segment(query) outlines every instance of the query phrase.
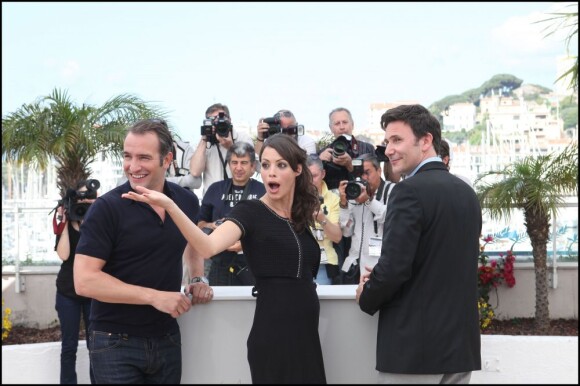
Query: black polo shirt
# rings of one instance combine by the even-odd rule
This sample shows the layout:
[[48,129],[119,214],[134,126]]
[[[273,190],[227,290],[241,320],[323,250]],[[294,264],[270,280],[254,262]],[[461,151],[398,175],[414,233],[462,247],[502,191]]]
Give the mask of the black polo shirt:
[[[187,242],[169,215],[162,221],[150,205],[121,197],[122,194],[131,190],[130,183],[126,182],[101,196],[89,207],[81,228],[81,235],[76,249],[76,253],[106,260],[103,271],[126,283],[164,291],[180,291],[183,270],[182,257]],[[138,336],[158,336],[178,331],[177,321],[168,314],[160,311],[149,305],[136,305],[109,303],[93,300],[90,317],[92,330],[130,334]],[[166,181],[163,192],[174,200],[192,221],[196,222],[199,210],[199,200],[193,192],[176,184]]]

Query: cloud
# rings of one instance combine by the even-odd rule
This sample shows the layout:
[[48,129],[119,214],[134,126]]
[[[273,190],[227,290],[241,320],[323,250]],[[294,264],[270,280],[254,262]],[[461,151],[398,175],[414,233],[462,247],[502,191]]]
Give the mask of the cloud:
[[543,51],[548,48],[549,41],[544,38],[543,27],[542,23],[534,24],[534,23],[547,17],[544,13],[535,12],[525,16],[518,16],[509,18],[505,23],[492,30],[492,36],[494,43],[504,47],[516,53],[533,53]]
[[[566,28],[557,28],[559,21],[545,20],[555,17],[551,13],[565,12],[567,13],[575,10],[561,3],[555,5],[543,12],[534,12],[527,15],[511,17],[504,23],[498,27],[492,30],[491,35],[495,44],[508,50],[514,55],[521,54],[541,54],[551,52],[562,49],[564,41],[570,30]],[[552,34],[547,36],[551,31],[556,31]]]

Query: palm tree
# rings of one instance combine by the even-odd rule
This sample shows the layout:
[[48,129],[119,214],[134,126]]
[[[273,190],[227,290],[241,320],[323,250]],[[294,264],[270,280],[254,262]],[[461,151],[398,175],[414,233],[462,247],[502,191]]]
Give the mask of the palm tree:
[[[531,241],[535,275],[535,323],[539,332],[545,332],[550,324],[548,301],[547,260],[547,245],[550,235],[550,215],[556,213],[560,204],[562,204],[566,195],[577,194],[578,190],[578,146],[573,143],[560,152],[537,156],[530,156],[506,166],[503,170],[487,172],[476,179],[477,194],[484,211],[488,211],[492,219],[510,219],[512,209],[523,209],[526,231]],[[482,181],[489,176],[496,176],[493,182],[487,182]]]
[[21,108],[2,119],[2,154],[3,160],[20,164],[25,163],[41,171],[45,170],[52,159],[56,162],[57,186],[62,197],[66,194],[66,189],[75,185],[77,181],[88,179],[92,173],[90,166],[100,152],[108,156],[120,159],[127,126],[136,120],[155,117],[164,118],[164,113],[156,107],[132,95],[124,94],[116,96],[97,107],[84,104],[79,107],[73,104],[65,91],[54,89],[50,95],[38,98],[33,104],[24,104]]
[[[544,28],[545,37],[551,36],[561,29],[567,29],[568,33],[565,40],[566,42],[566,48],[569,53],[570,42],[571,43],[574,36],[578,34],[578,17],[577,4],[568,4],[567,8],[572,7],[572,10],[560,12],[551,13],[552,17],[535,22],[538,23],[550,22],[551,24]],[[571,56],[569,57],[575,59],[571,67],[555,81],[558,81],[567,77],[570,76],[570,83],[569,85],[575,93],[578,89],[578,55],[575,56]],[[574,12],[574,7],[577,10]]]

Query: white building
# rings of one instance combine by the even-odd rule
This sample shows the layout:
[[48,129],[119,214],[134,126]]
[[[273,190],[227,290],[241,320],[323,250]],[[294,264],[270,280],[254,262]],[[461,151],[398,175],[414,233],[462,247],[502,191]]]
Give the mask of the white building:
[[476,121],[476,106],[472,103],[465,102],[463,103],[457,103],[450,106],[448,110],[446,110],[443,116],[443,131],[458,132],[463,130],[468,131],[474,128]]

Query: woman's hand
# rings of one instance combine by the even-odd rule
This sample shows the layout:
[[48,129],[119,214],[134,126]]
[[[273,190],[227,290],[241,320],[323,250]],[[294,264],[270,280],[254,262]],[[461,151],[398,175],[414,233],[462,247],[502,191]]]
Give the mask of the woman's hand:
[[136,186],[134,189],[138,192],[131,191],[127,193],[122,194],[122,198],[125,198],[146,203],[153,205],[159,206],[167,210],[173,201],[163,193],[140,186]]

